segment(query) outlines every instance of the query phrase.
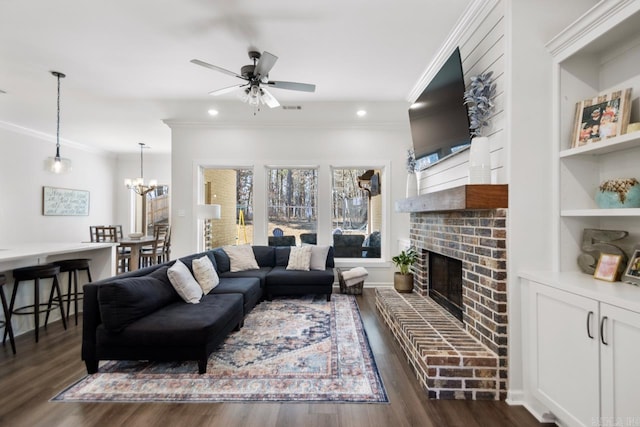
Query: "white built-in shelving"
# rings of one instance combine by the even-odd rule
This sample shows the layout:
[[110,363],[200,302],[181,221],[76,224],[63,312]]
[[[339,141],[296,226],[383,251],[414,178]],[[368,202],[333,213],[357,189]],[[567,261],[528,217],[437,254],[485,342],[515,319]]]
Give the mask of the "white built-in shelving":
[[553,169],[557,203],[555,207],[557,239],[551,249],[555,263],[549,271],[522,272],[520,276],[528,288],[524,310],[527,314],[528,329],[523,330],[525,346],[530,356],[525,363],[527,389],[532,397],[558,419],[561,425],[587,425],[624,419],[637,414],[636,401],[627,397],[633,395],[640,370],[636,361],[640,355],[637,344],[640,333],[640,287],[621,282],[604,282],[580,271],[576,260],[582,252],[583,229],[625,230],[630,234],[624,248],[640,243],[640,208],[620,209],[599,209],[594,198],[602,181],[615,178],[640,178],[640,132],[629,133],[577,147],[572,147],[577,102],[617,90],[632,88],[631,122],[640,122],[640,0],[603,0],[547,44],[553,58],[553,89],[554,93],[552,126],[554,139]]

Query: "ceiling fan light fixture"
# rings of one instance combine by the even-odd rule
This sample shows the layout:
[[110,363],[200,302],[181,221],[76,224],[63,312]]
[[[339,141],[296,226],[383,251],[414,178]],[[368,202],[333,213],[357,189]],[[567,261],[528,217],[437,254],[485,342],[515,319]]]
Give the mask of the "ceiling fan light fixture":
[[72,169],[72,163],[70,159],[60,157],[60,136],[59,138],[60,131],[60,79],[66,77],[63,73],[55,71],[51,71],[51,74],[57,78],[57,115],[56,138],[56,153],[54,157],[46,158],[45,165],[46,170],[56,174],[61,174],[70,172]]
[[315,92],[315,85],[303,83],[283,81],[273,81],[269,80],[269,73],[278,59],[278,57],[266,51],[261,53],[253,49],[248,52],[253,64],[246,65],[241,68],[240,74],[233,72],[221,67],[196,59],[192,59],[191,63],[239,78],[246,83],[216,90],[209,92],[210,95],[216,96],[240,89],[239,94],[241,101],[254,106],[254,116],[262,103],[270,108],[281,107],[276,98],[263,87],[262,85],[278,89],[283,89],[296,91],[311,92]]

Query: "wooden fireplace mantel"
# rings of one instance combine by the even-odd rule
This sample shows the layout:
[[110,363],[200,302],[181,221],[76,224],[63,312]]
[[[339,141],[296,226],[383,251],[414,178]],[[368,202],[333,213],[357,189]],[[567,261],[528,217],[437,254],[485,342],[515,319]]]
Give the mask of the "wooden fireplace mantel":
[[394,209],[398,212],[427,212],[450,211],[474,209],[489,209],[508,208],[508,184],[470,184],[421,195],[396,201]]

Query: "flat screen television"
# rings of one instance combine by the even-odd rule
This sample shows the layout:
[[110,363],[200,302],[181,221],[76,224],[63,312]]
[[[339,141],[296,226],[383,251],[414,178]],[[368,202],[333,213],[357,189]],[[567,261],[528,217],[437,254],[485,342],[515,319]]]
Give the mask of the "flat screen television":
[[409,117],[414,151],[420,170],[428,167],[470,146],[471,137],[467,107],[464,103],[464,97],[465,87],[459,48],[456,48],[409,110]]

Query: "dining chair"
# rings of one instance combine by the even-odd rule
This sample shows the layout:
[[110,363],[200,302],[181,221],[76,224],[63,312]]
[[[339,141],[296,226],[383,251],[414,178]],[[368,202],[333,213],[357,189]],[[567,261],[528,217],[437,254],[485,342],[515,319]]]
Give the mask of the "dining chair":
[[142,247],[140,254],[140,266],[148,266],[153,265],[167,261],[169,256],[168,256],[170,237],[170,226],[167,224],[154,224],[154,240],[152,245]]
[[[119,242],[122,237],[122,226],[89,226],[92,234],[92,242]],[[122,247],[118,247],[116,252],[117,254],[117,261],[118,273],[123,273],[128,271],[129,261],[131,257],[130,251],[126,248]]]

